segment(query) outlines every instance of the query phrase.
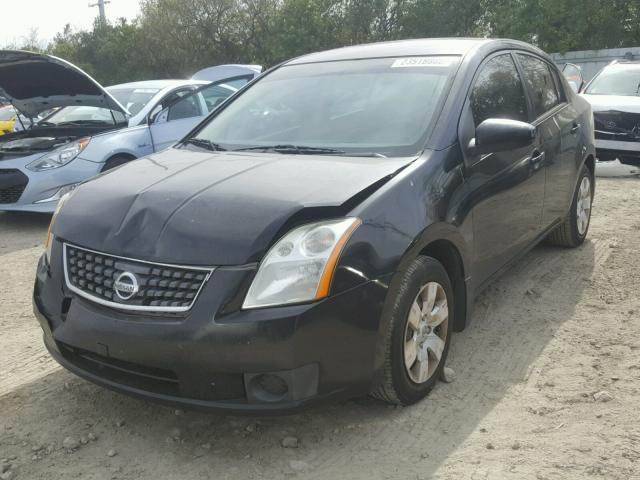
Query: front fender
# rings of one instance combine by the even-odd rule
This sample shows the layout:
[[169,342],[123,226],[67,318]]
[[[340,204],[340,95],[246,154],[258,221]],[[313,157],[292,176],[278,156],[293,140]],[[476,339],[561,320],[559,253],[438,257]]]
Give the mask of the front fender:
[[138,158],[153,153],[153,147],[148,126],[140,126],[121,129],[94,136],[79,158],[96,163],[103,163],[114,156],[124,154]]

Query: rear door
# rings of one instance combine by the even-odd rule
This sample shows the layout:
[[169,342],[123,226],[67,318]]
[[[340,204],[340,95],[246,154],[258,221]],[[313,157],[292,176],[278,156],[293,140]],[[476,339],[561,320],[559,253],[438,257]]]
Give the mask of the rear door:
[[150,130],[155,151],[162,150],[172,145],[182,138],[210,113],[252,79],[254,75],[242,75],[221,80],[187,92],[181,95],[177,95],[173,100],[163,103],[162,108],[153,112],[150,117]]
[[[538,144],[522,148],[483,155],[467,155],[465,159],[465,174],[468,187],[471,191],[474,235],[474,276],[478,282],[482,282],[497,271],[531,242],[539,233],[543,205],[545,176],[540,161],[541,151]],[[510,119],[526,122],[531,121],[530,108],[523,83],[512,54],[508,52],[502,52],[486,59],[476,73],[461,121],[459,134],[462,147],[468,144],[475,135],[475,129],[481,122],[490,118]]]
[[537,126],[545,155],[545,174],[546,178],[545,195],[542,223],[544,228],[562,219],[567,213],[572,196],[575,173],[576,158],[580,154],[578,144],[580,136],[578,131],[583,127],[577,122],[578,114],[571,103],[567,101],[567,95],[562,86],[556,67],[539,57],[526,53],[518,53],[517,57],[529,94],[535,117],[533,124]]

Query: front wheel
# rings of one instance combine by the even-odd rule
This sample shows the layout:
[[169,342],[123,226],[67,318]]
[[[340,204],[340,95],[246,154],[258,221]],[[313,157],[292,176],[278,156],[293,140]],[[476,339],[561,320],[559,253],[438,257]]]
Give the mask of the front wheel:
[[575,248],[583,243],[587,235],[590,223],[594,190],[593,185],[593,177],[589,169],[583,165],[578,183],[573,199],[571,209],[568,216],[563,223],[550,233],[547,239],[549,243],[562,246]]
[[395,296],[385,337],[385,355],[383,379],[371,395],[389,403],[403,405],[413,404],[426,396],[442,374],[450,343],[453,323],[453,292],[448,274],[442,264],[433,258],[421,255],[404,271],[401,283]]

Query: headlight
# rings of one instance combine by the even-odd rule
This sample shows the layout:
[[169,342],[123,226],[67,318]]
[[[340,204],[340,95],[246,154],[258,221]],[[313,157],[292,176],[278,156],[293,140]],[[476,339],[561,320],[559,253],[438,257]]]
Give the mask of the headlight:
[[65,165],[77,157],[87,146],[89,144],[90,138],[83,138],[65,145],[28,164],[26,167],[31,170],[37,172],[58,168]]
[[309,224],[295,229],[288,233],[273,246],[262,261],[243,304],[243,308],[247,309],[309,301],[326,297],[328,295],[335,267],[343,247],[351,235],[362,222],[357,218],[346,218]]
[[52,216],[48,230],[47,236],[45,244],[45,259],[48,265],[51,257],[51,251],[53,243],[53,234],[52,232],[54,223],[65,202],[70,198],[74,191],[70,191],[62,196],[60,199]]

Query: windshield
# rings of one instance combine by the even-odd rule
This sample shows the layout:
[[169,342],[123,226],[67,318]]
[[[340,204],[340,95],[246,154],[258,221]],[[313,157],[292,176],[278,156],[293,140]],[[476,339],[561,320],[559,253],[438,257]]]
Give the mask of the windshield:
[[15,116],[15,112],[13,108],[9,107],[7,108],[0,108],[0,121],[8,121],[14,118]]
[[609,95],[636,96],[640,94],[640,64],[619,64],[605,68],[592,82],[585,91],[586,94],[599,95]]
[[74,106],[70,107],[64,107],[42,121],[41,125],[57,125],[80,124],[114,124],[114,118],[116,123],[121,123],[125,121],[124,113],[117,111],[113,111],[103,108],[87,106]]
[[413,155],[422,150],[429,127],[447,87],[449,78],[458,60],[458,56],[430,56],[355,60],[284,66],[258,81],[198,131],[190,143],[203,145],[207,142],[221,149],[233,150],[250,148],[256,150],[286,146],[287,153],[311,152],[313,148],[318,153],[332,149],[337,153],[373,153],[388,156]]
[[135,115],[140,112],[153,96],[161,90],[157,88],[113,88],[111,87],[106,89],[116,100],[128,110],[131,115]]

